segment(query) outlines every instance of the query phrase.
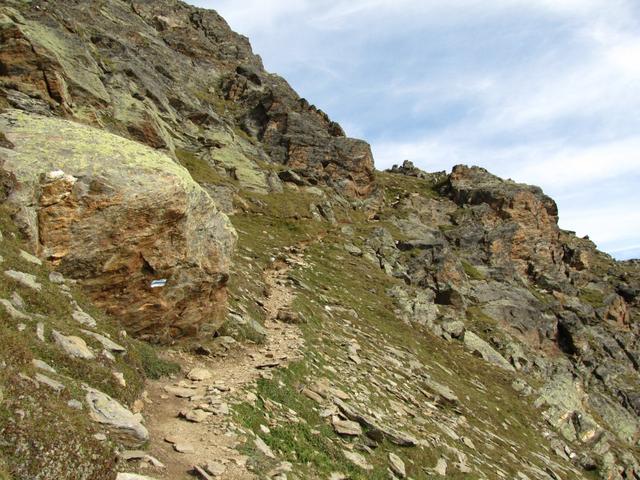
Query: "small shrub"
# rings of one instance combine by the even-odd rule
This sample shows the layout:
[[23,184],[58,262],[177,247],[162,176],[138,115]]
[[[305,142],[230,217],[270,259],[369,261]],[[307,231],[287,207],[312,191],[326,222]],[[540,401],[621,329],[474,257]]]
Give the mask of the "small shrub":
[[159,357],[152,346],[144,342],[136,342],[136,353],[141,364],[144,372],[147,377],[152,379],[156,379],[178,373],[180,371],[180,367],[177,363],[165,360]]

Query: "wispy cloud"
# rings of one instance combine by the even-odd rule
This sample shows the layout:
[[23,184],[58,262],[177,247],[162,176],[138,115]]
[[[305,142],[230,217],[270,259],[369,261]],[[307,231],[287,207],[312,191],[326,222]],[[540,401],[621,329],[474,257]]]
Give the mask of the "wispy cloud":
[[637,254],[640,241],[640,220],[636,206],[640,203],[640,33],[640,4],[635,0],[309,0],[236,1],[230,0],[193,0],[197,4],[218,10],[238,31],[248,35],[268,68],[285,76],[298,91],[343,124],[349,134],[365,137],[372,144],[379,169],[409,158],[425,169],[448,169],[456,163],[479,164],[500,175],[540,185],[559,201],[562,226],[589,235],[603,248],[622,257]]

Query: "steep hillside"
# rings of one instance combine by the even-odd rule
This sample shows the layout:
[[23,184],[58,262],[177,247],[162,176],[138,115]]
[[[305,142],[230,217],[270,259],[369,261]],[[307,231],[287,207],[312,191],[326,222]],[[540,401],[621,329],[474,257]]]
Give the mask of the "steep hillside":
[[245,38],[231,31],[220,15],[172,0],[8,1],[0,9],[0,479],[308,479],[442,478],[497,479],[640,479],[640,263],[615,261],[587,239],[559,229],[557,205],[538,188],[500,179],[480,167],[455,166],[451,172],[425,173],[408,162],[377,173],[367,143],[346,137],[340,126],[295,93],[282,78],[266,72]]

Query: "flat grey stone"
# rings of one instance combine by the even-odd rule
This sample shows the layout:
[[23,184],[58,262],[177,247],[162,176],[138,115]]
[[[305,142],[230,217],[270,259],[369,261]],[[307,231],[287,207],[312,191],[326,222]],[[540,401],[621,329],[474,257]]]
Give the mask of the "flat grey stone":
[[221,476],[225,473],[226,469],[225,465],[219,462],[214,461],[210,461],[205,464],[202,468],[210,475],[216,476]]
[[477,353],[486,361],[494,364],[506,370],[515,372],[514,367],[498,352],[485,341],[472,332],[467,330],[464,336],[464,346],[473,353]]
[[24,300],[22,298],[19,294],[19,293],[14,291],[11,296],[11,300],[10,300],[13,306],[20,310],[24,310],[25,308]]
[[50,272],[49,276],[49,280],[51,283],[58,284],[63,284],[65,281],[64,277],[61,273],[57,272]]
[[23,250],[20,250],[20,254],[19,254],[22,259],[27,261],[32,264],[40,266],[42,265],[42,261],[38,258],[31,254]]
[[36,336],[40,341],[45,342],[44,329],[44,323],[40,322],[38,322],[36,326]]
[[213,480],[213,477],[206,472],[202,467],[196,465],[196,466],[193,467],[193,471],[192,473],[198,478],[202,480]]
[[459,320],[454,320],[456,321],[444,322],[442,325],[442,329],[452,337],[455,338],[461,338],[465,331],[465,323]]
[[196,396],[197,392],[195,390],[177,386],[164,386],[164,391],[175,396],[179,398],[190,398]]
[[109,396],[95,389],[87,388],[86,403],[88,404],[92,420],[112,428],[128,440],[128,443],[139,444],[143,443],[148,440],[149,434],[147,430],[142,424],[140,415],[136,415]]
[[256,436],[255,440],[254,438],[254,443],[257,449],[267,457],[270,458],[275,459],[276,457],[275,455],[269,446],[258,436]]
[[394,474],[401,478],[406,478],[406,469],[404,461],[397,455],[392,452],[390,452],[388,456],[390,468]]
[[85,334],[93,338],[99,342],[106,349],[110,351],[118,353],[122,353],[126,352],[126,348],[114,342],[106,336],[86,330],[80,330]]
[[165,465],[157,459],[146,452],[141,450],[125,450],[120,453],[119,457],[126,461],[135,460],[140,460],[145,461],[149,463],[158,468],[165,468]]
[[123,373],[118,371],[112,371],[112,375],[122,387],[126,387],[126,380]]
[[61,392],[66,387],[61,383],[56,381],[40,373],[35,373],[35,380],[40,383],[45,385],[51,388],[57,392]]
[[448,466],[446,461],[444,458],[440,458],[438,461],[436,466],[434,470],[439,475],[445,477],[447,473],[447,468]]
[[361,257],[363,254],[362,250],[358,247],[350,243],[344,245],[345,250],[350,254],[357,257]]
[[334,431],[340,435],[349,436],[358,436],[362,434],[362,429],[359,423],[354,421],[346,420],[342,420],[337,416],[333,416],[332,420],[332,424]]
[[173,449],[179,453],[186,453],[184,454],[194,453],[194,449],[192,445],[185,443],[180,442],[173,444]]
[[9,316],[14,320],[21,320],[30,321],[31,317],[20,311],[16,308],[14,306],[9,300],[4,299],[0,299],[0,305],[2,305]]
[[67,355],[72,357],[90,360],[95,358],[94,353],[89,349],[84,340],[79,337],[73,336],[66,336],[53,329],[52,334],[55,343],[63,349]]
[[45,362],[38,359],[33,359],[32,362],[33,366],[38,369],[46,371],[50,373],[56,373],[55,369]]
[[82,310],[78,308],[72,314],[72,318],[76,321],[82,325],[87,326],[92,328],[96,327],[97,323],[95,319],[88,314]]
[[37,282],[37,278],[33,275],[27,273],[11,270],[3,272],[5,276],[25,287],[30,288],[39,292],[42,288],[41,284]]
[[459,399],[455,394],[450,388],[435,381],[431,379],[426,378],[422,381],[425,388],[437,395],[442,403],[456,404],[459,403]]
[[211,414],[211,413],[201,409],[194,409],[181,412],[180,415],[187,420],[194,423],[201,423],[205,421]]
[[210,379],[212,375],[210,371],[206,369],[202,368],[194,368],[188,372],[187,377],[189,380],[196,381],[202,381]]
[[347,450],[343,450],[343,455],[351,462],[357,466],[365,470],[373,470],[373,466],[368,462],[364,456],[356,452],[349,451]]

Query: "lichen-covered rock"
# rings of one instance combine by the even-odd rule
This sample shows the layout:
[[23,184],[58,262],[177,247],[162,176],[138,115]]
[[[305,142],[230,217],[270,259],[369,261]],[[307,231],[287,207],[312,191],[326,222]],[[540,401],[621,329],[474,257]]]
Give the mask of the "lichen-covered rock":
[[[201,9],[174,0],[117,2],[72,2],[52,0],[42,9],[18,2],[0,7],[0,64],[9,89],[8,101],[13,106],[34,112],[70,116],[157,148],[162,148],[176,154],[186,145],[203,167],[238,182],[244,187],[262,192],[279,190],[280,182],[272,183],[260,162],[287,164],[310,182],[329,185],[347,197],[366,197],[374,191],[374,171],[371,150],[366,142],[346,137],[342,128],[321,111],[299,97],[284,79],[266,72],[259,56],[253,54],[248,40],[230,29],[225,20],[214,11]],[[201,178],[202,183],[210,183],[210,179]]]
[[[104,132],[67,121],[33,115],[18,111],[8,111],[0,115],[0,124],[15,145],[4,166],[19,179],[20,185],[10,199],[19,208],[22,226],[41,256],[67,277],[79,280],[97,303],[122,320],[132,333],[160,339],[195,333],[204,322],[220,323],[226,304],[226,287],[230,257],[236,241],[235,230],[204,190],[192,180],[187,171],[162,154],[147,147]],[[152,289],[151,281],[165,279],[167,285]]]

